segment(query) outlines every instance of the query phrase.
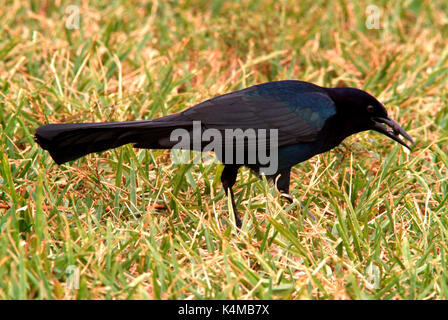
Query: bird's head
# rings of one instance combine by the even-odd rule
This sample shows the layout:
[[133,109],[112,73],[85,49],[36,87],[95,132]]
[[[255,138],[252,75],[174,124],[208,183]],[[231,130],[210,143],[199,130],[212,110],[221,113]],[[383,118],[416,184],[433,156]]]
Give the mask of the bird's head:
[[335,102],[338,110],[338,114],[344,119],[347,126],[347,130],[349,134],[369,130],[374,130],[383,134],[410,149],[410,147],[399,137],[401,135],[415,145],[414,141],[401,126],[389,117],[385,108],[377,99],[365,91],[354,88],[347,88],[334,88],[330,89],[330,95]]

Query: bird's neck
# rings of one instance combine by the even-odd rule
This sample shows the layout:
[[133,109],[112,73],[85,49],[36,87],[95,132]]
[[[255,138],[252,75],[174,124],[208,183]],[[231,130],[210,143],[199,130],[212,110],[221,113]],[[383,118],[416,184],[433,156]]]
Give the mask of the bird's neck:
[[320,153],[326,152],[332,149],[338,145],[348,136],[345,131],[340,129],[346,126],[342,119],[336,115],[327,121],[325,126],[321,132],[321,139],[322,143],[320,149]]
[[322,143],[320,144],[319,153],[323,153],[328,151],[336,147],[344,140],[348,137],[358,132],[363,131],[361,130],[355,131],[345,119],[336,116],[329,120],[324,128],[321,133],[321,139]]

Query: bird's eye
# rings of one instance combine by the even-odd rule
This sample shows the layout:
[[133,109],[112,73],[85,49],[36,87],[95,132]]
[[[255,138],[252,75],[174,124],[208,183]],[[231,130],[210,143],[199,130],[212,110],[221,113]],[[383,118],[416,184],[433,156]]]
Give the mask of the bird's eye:
[[367,111],[370,113],[374,112],[374,107],[372,105],[368,105],[367,107]]

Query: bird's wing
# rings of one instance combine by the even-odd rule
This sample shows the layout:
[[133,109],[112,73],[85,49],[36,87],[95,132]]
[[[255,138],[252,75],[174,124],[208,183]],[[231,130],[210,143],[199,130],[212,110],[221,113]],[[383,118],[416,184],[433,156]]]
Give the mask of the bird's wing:
[[326,120],[336,113],[336,108],[333,101],[322,88],[309,83],[297,81],[280,81],[278,82],[270,82],[213,98],[184,111],[180,114],[182,119],[201,121],[201,125],[206,128],[214,128],[219,130],[232,129],[278,129],[278,146],[290,145],[302,142],[313,142],[324,125]]

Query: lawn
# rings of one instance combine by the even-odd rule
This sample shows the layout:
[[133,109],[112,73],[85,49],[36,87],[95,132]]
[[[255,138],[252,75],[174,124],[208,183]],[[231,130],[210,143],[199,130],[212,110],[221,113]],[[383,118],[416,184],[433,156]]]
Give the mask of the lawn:
[[[448,5],[447,1],[323,1],[317,0],[187,1],[26,1],[4,0],[0,12],[0,299],[448,299],[448,153]],[[286,79],[306,80],[323,86],[351,86],[367,90],[385,104],[391,116],[415,139],[417,146],[410,152],[379,133],[365,132],[346,139],[338,148],[293,167],[291,193],[296,200],[292,205],[280,199],[273,185],[241,169],[235,189],[238,207],[245,223],[238,233],[228,212],[229,202],[220,185],[221,164],[171,164],[169,151],[135,149],[130,145],[87,157],[59,166],[32,140],[37,127],[46,123],[112,121],[151,119],[183,110],[206,99],[258,83]],[[300,212],[299,201],[317,218],[316,222]]]

